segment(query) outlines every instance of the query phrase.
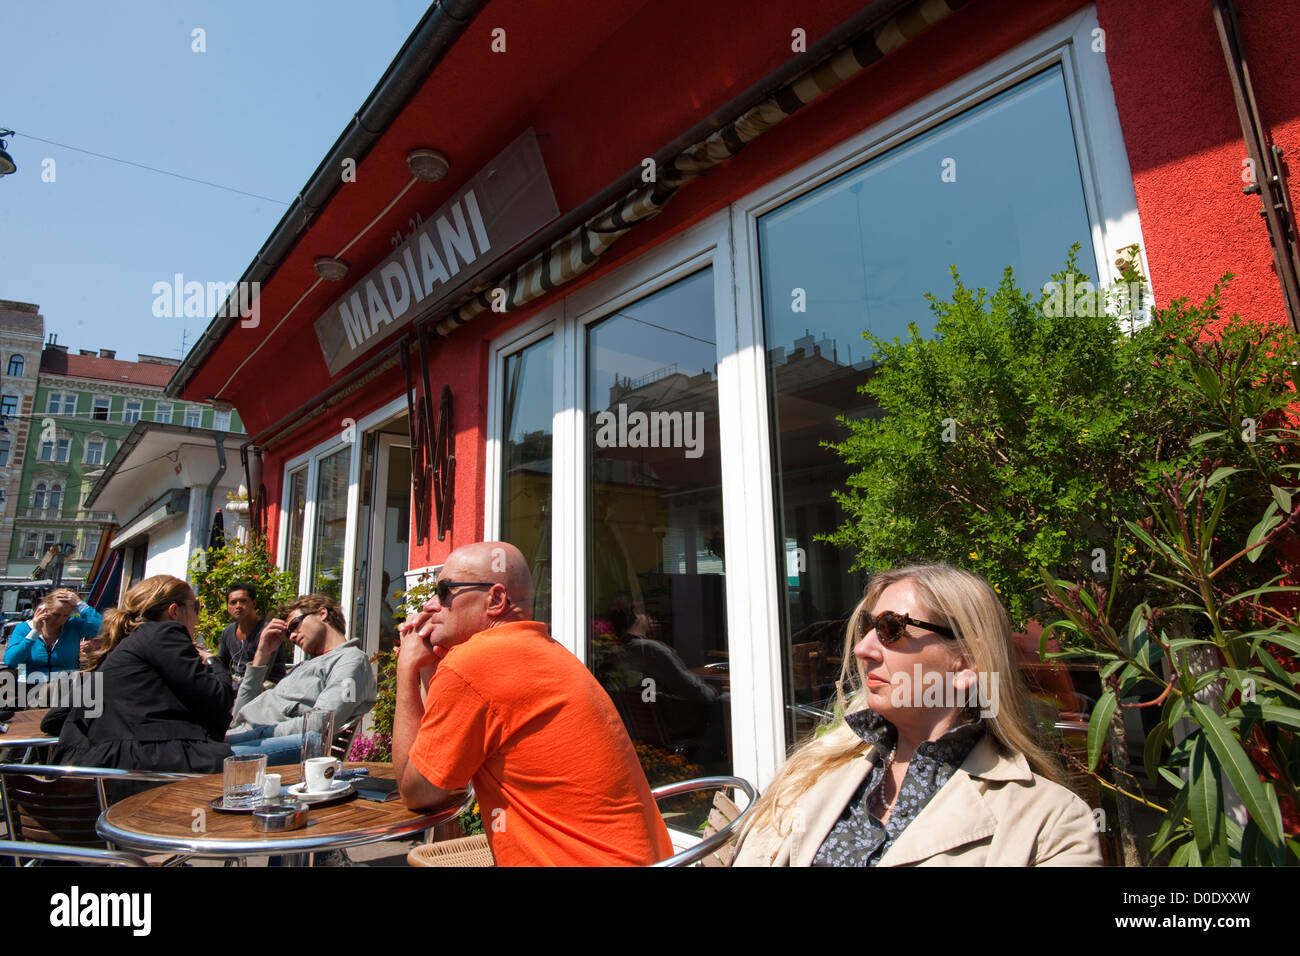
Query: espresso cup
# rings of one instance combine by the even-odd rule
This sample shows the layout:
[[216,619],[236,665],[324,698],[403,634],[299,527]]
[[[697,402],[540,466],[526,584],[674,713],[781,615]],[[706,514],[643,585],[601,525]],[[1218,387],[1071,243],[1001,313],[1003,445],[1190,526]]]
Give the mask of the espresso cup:
[[340,760],[333,757],[313,757],[305,761],[304,766],[306,790],[313,793],[327,792],[331,789],[333,780],[341,766]]

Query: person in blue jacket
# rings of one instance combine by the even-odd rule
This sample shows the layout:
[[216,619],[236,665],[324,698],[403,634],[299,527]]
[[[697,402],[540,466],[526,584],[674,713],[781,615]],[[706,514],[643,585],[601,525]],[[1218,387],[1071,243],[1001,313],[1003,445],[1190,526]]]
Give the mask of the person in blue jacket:
[[34,612],[30,622],[22,622],[15,627],[5,650],[3,661],[6,667],[26,666],[29,680],[34,676],[47,678],[54,672],[78,670],[83,643],[93,639],[99,631],[102,621],[100,613],[80,600],[76,592],[69,589],[57,589],[48,593]]

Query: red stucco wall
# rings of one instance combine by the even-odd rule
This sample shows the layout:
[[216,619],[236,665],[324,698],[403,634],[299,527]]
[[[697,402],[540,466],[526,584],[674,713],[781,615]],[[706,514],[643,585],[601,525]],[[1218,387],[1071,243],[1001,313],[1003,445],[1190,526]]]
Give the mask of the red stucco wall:
[[[1133,176],[1153,285],[1160,305],[1180,296],[1200,300],[1226,271],[1236,275],[1221,303],[1226,315],[1235,311],[1257,321],[1285,321],[1281,292],[1273,270],[1268,234],[1260,214],[1261,198],[1242,194],[1242,161],[1247,156],[1225,61],[1208,0],[1191,4],[1185,0],[1098,0],[1098,20],[1106,32],[1107,60]],[[1238,0],[1240,24],[1261,116],[1293,167],[1300,152],[1300,73],[1294,66],[1300,31],[1300,0]]]

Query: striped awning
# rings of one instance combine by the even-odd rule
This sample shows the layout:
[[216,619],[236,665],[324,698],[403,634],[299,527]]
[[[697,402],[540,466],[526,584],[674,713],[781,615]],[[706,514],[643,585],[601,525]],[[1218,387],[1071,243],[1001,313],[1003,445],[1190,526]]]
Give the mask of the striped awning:
[[[795,113],[838,87],[965,5],[970,0],[921,0],[910,5],[798,75],[778,91],[702,141],[687,148],[662,167],[656,180],[634,191],[550,245],[508,275],[481,284],[433,323],[437,334],[445,336],[492,308],[494,297],[505,312],[530,303],[587,271],[616,241],[637,225],[657,216],[681,187],[735,156],[744,146]],[[496,289],[504,289],[505,297],[493,293]]]

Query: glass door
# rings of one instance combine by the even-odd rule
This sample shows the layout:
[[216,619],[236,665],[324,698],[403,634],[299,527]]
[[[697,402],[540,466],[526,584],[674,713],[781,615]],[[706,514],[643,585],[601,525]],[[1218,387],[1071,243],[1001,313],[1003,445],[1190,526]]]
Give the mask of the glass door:
[[403,435],[383,433],[377,436],[370,500],[370,531],[368,551],[364,560],[369,573],[361,577],[359,590],[364,596],[364,648],[368,655],[391,652],[396,641],[403,603],[393,599],[394,592],[404,590],[409,553],[411,518],[411,451],[408,439]]
[[604,317],[585,328],[586,484],[587,663],[613,699],[635,744],[651,783],[729,772],[732,766],[724,536],[713,269],[707,267]]

